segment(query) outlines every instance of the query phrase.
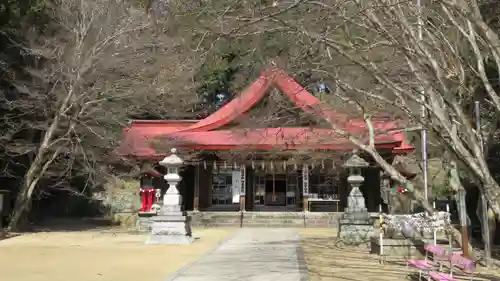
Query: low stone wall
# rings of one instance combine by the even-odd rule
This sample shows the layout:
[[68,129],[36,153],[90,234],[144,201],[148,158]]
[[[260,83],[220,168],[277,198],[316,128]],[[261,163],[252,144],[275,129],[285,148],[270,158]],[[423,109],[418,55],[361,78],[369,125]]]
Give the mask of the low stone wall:
[[339,225],[339,220],[342,218],[343,212],[334,213],[328,212],[312,212],[308,213],[305,213],[305,223],[304,227],[309,228],[337,228]]
[[115,225],[119,225],[119,226],[124,228],[129,229],[136,227],[138,224],[139,217],[138,217],[137,213],[133,212],[124,212],[120,213],[116,213],[109,217],[108,218],[114,226]]
[[188,212],[188,214],[191,219],[191,226],[194,227],[241,227],[242,221],[241,212]]
[[[282,227],[301,228],[334,228],[338,227],[338,222],[343,213],[317,212],[309,212],[307,213],[299,212],[214,212],[188,212],[191,222],[192,227],[234,227],[238,228],[242,227],[259,228],[278,228]],[[137,224],[139,231],[149,231],[151,222],[150,217],[140,217]]]

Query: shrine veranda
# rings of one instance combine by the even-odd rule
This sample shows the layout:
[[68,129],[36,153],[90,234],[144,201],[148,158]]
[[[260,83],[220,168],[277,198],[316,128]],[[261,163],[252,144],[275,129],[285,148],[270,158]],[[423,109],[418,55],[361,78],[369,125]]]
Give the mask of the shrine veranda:
[[[183,205],[186,211],[279,211],[283,212],[298,211],[342,212],[346,205],[349,188],[346,180],[347,176],[346,172],[333,169],[332,165],[323,163],[314,168],[307,164],[296,166],[287,167],[282,163],[277,162],[246,164],[212,162],[208,164],[187,165],[181,172],[182,180],[178,188],[183,196]],[[377,212],[379,206],[382,202],[381,197],[381,170],[375,167],[363,169],[365,180],[361,187],[367,203],[367,207],[370,212]],[[146,174],[141,176],[141,212],[150,212],[161,197],[156,197],[158,189],[160,194],[168,187],[163,178]],[[161,166],[156,169],[162,171]],[[273,170],[269,170],[272,164]]]

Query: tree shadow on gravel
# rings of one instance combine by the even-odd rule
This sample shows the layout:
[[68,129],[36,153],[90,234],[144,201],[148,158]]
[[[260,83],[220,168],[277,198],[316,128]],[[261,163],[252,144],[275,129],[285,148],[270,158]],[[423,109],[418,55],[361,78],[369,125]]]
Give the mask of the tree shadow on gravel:
[[[351,246],[338,243],[337,238],[333,237],[309,238],[306,237],[302,239],[302,246],[304,253],[309,275],[311,281],[321,280],[322,281],[338,281],[342,280],[351,281],[363,281],[365,280],[380,281],[419,280],[419,275],[417,271],[407,267],[403,258],[399,259],[398,258],[386,260],[383,264],[380,264],[378,255],[369,253],[370,249],[366,245],[360,246]],[[476,273],[473,279],[475,281],[485,280],[494,281],[500,281],[500,277],[493,274],[483,273]],[[459,273],[453,275],[460,280],[470,280],[468,276],[464,276]]]

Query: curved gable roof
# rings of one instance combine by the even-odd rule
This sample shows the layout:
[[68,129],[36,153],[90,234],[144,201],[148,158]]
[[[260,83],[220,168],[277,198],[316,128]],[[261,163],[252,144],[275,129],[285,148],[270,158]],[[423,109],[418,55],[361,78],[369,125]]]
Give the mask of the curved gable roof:
[[[125,134],[125,139],[119,149],[121,154],[136,155],[153,155],[157,154],[149,143],[154,139],[160,137],[168,137],[178,141],[185,140],[185,145],[221,147],[235,146],[239,143],[254,146],[262,144],[258,137],[252,138],[242,138],[232,131],[212,131],[232,122],[247,112],[263,98],[271,87],[276,87],[291,100],[294,104],[305,112],[319,116],[335,123],[345,131],[349,133],[366,133],[366,125],[363,119],[353,119],[345,114],[341,114],[323,104],[320,100],[309,92],[291,77],[282,70],[275,68],[264,70],[258,79],[231,101],[209,116],[201,120],[133,121]],[[414,148],[404,142],[404,133],[398,130],[398,121],[373,120],[373,125],[376,131],[394,131],[380,134],[376,136],[376,142],[385,143],[394,143],[403,153]],[[343,139],[342,144],[348,140],[339,136],[335,141],[328,145],[332,148],[343,149],[339,146],[331,146],[340,144],[338,139]],[[273,139],[265,141],[265,145],[284,145],[286,141],[277,141]],[[270,128],[266,130],[274,130],[278,129],[282,132],[288,132],[293,128]],[[315,139],[311,139],[307,145],[312,145]],[[328,130],[330,135],[334,135],[334,131]],[[291,148],[290,144],[285,146]]]

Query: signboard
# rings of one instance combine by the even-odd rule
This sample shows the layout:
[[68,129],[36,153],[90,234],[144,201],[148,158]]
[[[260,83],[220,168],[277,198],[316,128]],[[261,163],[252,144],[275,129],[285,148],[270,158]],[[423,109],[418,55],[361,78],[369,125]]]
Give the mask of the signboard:
[[302,170],[302,183],[303,195],[309,195],[309,169],[307,164],[304,164]]
[[246,193],[246,167],[245,165],[241,165],[240,168],[240,180],[241,178],[240,187],[240,195],[245,195]]

